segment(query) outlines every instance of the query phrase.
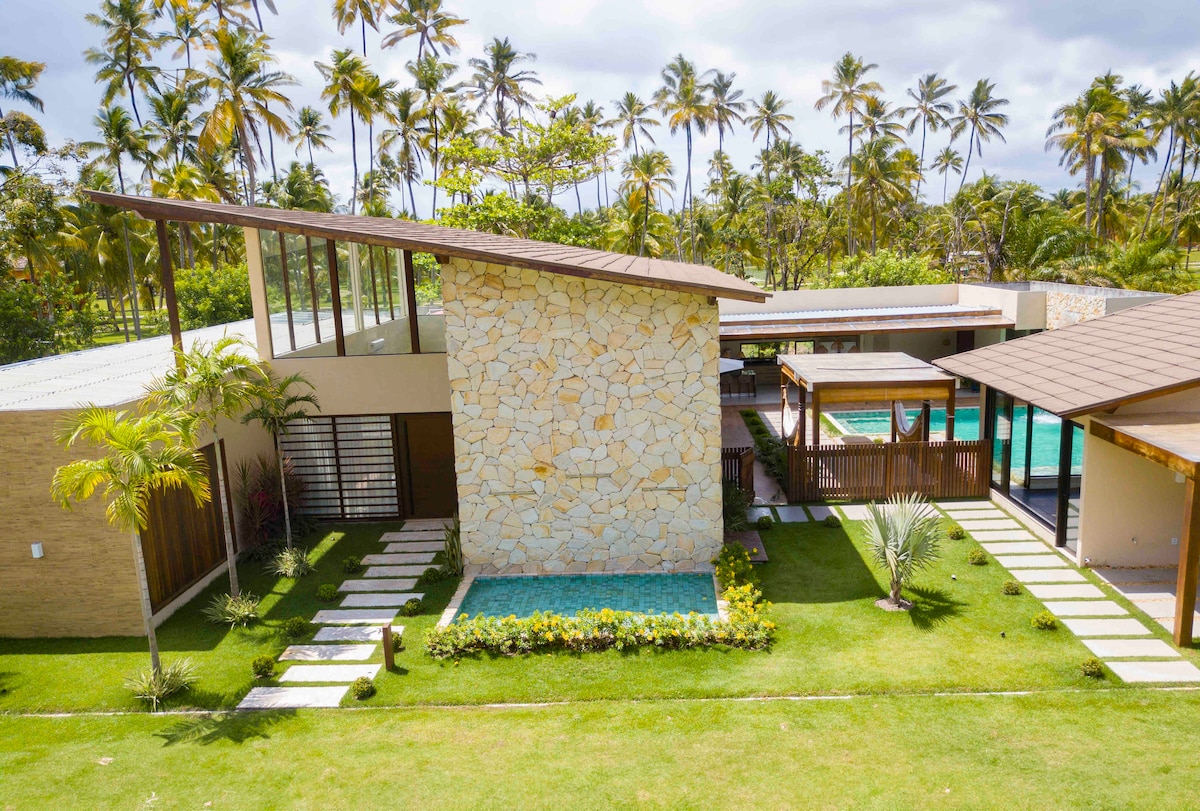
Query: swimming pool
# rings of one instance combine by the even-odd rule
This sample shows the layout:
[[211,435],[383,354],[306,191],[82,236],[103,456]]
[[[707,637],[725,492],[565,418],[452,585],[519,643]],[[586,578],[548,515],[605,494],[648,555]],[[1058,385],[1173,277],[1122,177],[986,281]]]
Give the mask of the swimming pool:
[[[1057,472],[1059,463],[1060,423],[1059,418],[1035,408],[1033,419],[1033,438],[1031,464],[1034,475],[1052,475]],[[891,414],[888,410],[873,411],[848,411],[827,413],[831,421],[843,432],[849,434],[889,436],[891,428]],[[955,409],[955,438],[959,440],[975,440],[979,438],[980,409],[976,407]],[[1012,456],[1014,471],[1024,466],[1026,440],[1025,427],[1026,406],[1014,407]],[[945,408],[933,408],[930,417],[930,429],[932,433],[944,433],[946,422]],[[1075,441],[1072,448],[1072,469],[1077,473],[1082,467],[1083,442]],[[906,409],[911,420],[920,415],[920,409]]]
[[474,579],[456,614],[525,617],[539,611],[547,611],[572,617],[583,609],[608,609],[646,613],[696,613],[717,616],[715,585],[711,574],[679,573],[646,573],[642,574],[598,574],[542,575],[498,577],[481,576]]

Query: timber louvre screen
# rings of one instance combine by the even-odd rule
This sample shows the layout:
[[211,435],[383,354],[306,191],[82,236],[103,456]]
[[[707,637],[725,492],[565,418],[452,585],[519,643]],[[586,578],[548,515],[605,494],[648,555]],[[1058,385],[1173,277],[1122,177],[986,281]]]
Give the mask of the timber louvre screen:
[[301,512],[317,519],[368,519],[395,518],[401,516],[396,461],[397,445],[393,417],[384,415],[358,415],[354,416],[318,416],[296,423],[281,440],[282,451],[291,459],[296,474],[305,479],[307,486]]

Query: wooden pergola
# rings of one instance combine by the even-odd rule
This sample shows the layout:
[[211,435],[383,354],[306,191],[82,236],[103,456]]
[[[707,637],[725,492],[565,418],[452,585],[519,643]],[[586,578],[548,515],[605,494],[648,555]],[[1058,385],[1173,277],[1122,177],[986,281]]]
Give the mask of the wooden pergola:
[[1193,637],[1197,586],[1200,579],[1200,488],[1196,485],[1200,470],[1200,413],[1157,413],[1150,414],[1094,417],[1090,425],[1090,433],[1094,436],[1167,468],[1185,478],[1182,536],[1180,542],[1173,637],[1177,646],[1191,646]]
[[[777,357],[781,370],[781,413],[786,413],[789,401],[789,386],[794,384],[800,388],[796,446],[806,446],[805,403],[811,393],[812,430],[813,444],[819,444],[820,413],[824,405],[855,402],[887,402],[890,406],[899,400],[921,402],[924,416],[923,440],[928,441],[930,400],[946,402],[946,441],[954,441],[955,377],[906,353],[869,353],[786,355]],[[893,413],[893,441],[895,437],[895,418]]]

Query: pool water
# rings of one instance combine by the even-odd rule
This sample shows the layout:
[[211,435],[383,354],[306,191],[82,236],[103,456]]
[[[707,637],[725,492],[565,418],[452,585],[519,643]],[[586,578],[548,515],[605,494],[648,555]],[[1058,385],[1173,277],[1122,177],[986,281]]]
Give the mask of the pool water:
[[[1035,408],[1033,419],[1031,466],[1035,474],[1054,474],[1058,471],[1060,438],[1060,419]],[[888,436],[891,430],[891,412],[881,411],[853,411],[829,413],[830,418],[844,433],[865,435]],[[955,438],[959,440],[975,440],[979,438],[980,409],[976,407],[955,409]],[[1023,468],[1026,442],[1025,423],[1026,406],[1014,407],[1012,454],[1013,469]],[[933,408],[930,417],[930,429],[932,433],[944,433],[946,422],[945,408]],[[1072,467],[1075,472],[1081,471],[1083,443],[1077,440],[1072,445]],[[910,420],[917,419],[921,409],[906,409]]]
[[717,612],[715,587],[712,574],[674,573],[641,574],[547,575],[496,577],[476,577],[461,604],[457,614],[525,617],[541,610],[573,617],[582,609],[608,609],[645,613],[697,613],[715,616]]

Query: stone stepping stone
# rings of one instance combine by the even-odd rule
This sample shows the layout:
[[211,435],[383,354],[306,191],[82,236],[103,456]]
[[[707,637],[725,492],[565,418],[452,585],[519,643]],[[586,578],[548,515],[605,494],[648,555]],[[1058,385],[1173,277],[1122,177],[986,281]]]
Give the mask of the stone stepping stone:
[[1041,600],[1068,599],[1101,599],[1106,596],[1097,586],[1090,584],[1063,584],[1059,585],[1049,584],[1032,584],[1027,587],[1028,592],[1033,596]]
[[[315,642],[379,642],[382,637],[382,626],[327,626],[319,629],[314,637]],[[403,633],[403,626],[393,626],[393,630],[398,633]]]
[[424,531],[442,531],[452,525],[453,521],[449,518],[441,518],[437,519],[410,519],[403,524],[401,531],[405,532]]
[[998,530],[976,531],[971,532],[972,537],[977,541],[982,542],[1030,542],[1036,540],[1034,536],[1026,530],[1016,529]]
[[[1174,616],[1161,618],[1154,618],[1157,623],[1167,630],[1173,633],[1174,629]],[[1200,612],[1193,614],[1193,625],[1194,631],[1193,636],[1194,640],[1200,632]]]
[[777,506],[775,509],[780,521],[788,523],[801,523],[808,522],[808,516],[805,510],[802,506]]
[[331,644],[327,645],[291,645],[279,657],[280,661],[290,660],[301,661],[362,661],[370,658],[377,647],[373,644]]
[[296,709],[303,708],[327,708],[338,707],[348,690],[348,686],[335,686],[331,687],[254,687],[236,707],[240,710]]
[[1050,552],[1050,548],[1041,542],[1035,541],[1003,542],[985,542],[981,544],[984,549],[995,556],[1007,555],[1036,555]]
[[360,579],[344,581],[339,587],[339,591],[346,592],[385,592],[408,591],[415,587],[416,578],[377,578],[375,579]]
[[1135,601],[1162,601],[1175,599],[1175,589],[1173,585],[1169,586],[1165,584],[1145,584],[1116,585],[1116,588],[1129,599]]
[[1062,619],[1063,624],[1074,634],[1081,637],[1110,636],[1150,636],[1150,631],[1137,620],[1132,618],[1122,619],[1068,619]]
[[769,507],[751,507],[746,510],[747,520],[753,523],[759,518],[764,516],[772,518],[774,521],[774,516]]
[[940,508],[947,511],[954,510],[972,510],[997,509],[995,504],[988,500],[976,500],[972,501],[946,501],[936,503]]
[[1123,681],[1128,683],[1149,682],[1200,682],[1200,669],[1187,661],[1171,661],[1169,662],[1111,662],[1105,664]]
[[370,664],[366,665],[297,665],[288,668],[278,679],[282,682],[351,682],[361,677],[374,678],[381,668],[381,664]]
[[962,528],[973,535],[980,531],[1011,530],[1022,530],[1023,528],[1015,521],[1011,519],[990,519],[988,520],[961,520],[958,522]]
[[870,514],[866,505],[842,505],[840,509],[845,519],[853,521],[864,521],[869,520]]
[[367,555],[362,558],[362,563],[367,566],[378,565],[433,564],[434,552],[415,552],[413,553],[396,553],[374,554]]
[[746,549],[752,563],[766,563],[769,559],[759,532],[752,530],[737,532],[725,532],[724,537],[725,543],[737,543]]
[[418,542],[392,542],[387,544],[383,550],[385,554],[398,553],[429,552],[434,553],[444,551],[444,542],[426,541],[420,541]]
[[1014,579],[1022,583],[1064,583],[1087,582],[1085,577],[1080,573],[1072,569],[1018,569],[1010,572]]
[[[438,541],[444,544],[444,531],[415,531],[411,532],[390,532],[384,533],[379,540],[384,543],[409,542],[431,542]],[[438,549],[443,548],[440,544]]]
[[1097,656],[1105,659],[1112,658],[1180,658],[1180,654],[1176,649],[1159,639],[1084,639],[1084,644]]
[[1066,567],[1070,564],[1060,556],[1053,553],[1049,554],[1021,555],[996,555],[996,562],[1008,569],[1043,568],[1057,568]]
[[409,599],[423,599],[423,593],[388,593],[382,594],[372,593],[348,594],[341,604],[339,608],[401,608]]
[[970,511],[958,510],[947,510],[947,515],[958,522],[969,521],[1000,520],[1010,518],[1008,515],[998,510],[974,510]]
[[312,620],[313,624],[374,624],[381,625],[394,621],[397,615],[397,611],[380,609],[370,610],[350,610],[330,609],[318,611]]
[[811,515],[814,521],[824,521],[828,516],[837,515],[833,507],[826,505],[814,505],[808,507],[808,511]]
[[1056,616],[1061,617],[1094,617],[1117,616],[1128,616],[1128,612],[1116,603],[1109,600],[1081,600],[1079,601],[1047,601],[1044,606]]
[[429,566],[425,565],[391,565],[387,566],[371,566],[364,572],[364,577],[368,579],[379,578],[412,578],[421,576]]

